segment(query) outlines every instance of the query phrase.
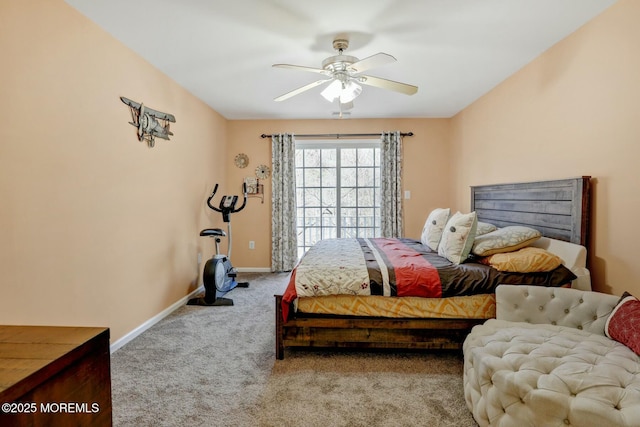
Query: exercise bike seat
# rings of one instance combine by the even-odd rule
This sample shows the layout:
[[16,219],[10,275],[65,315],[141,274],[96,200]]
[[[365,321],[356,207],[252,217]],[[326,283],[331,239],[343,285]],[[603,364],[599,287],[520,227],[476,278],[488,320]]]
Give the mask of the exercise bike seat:
[[213,228],[215,229],[205,229],[200,232],[200,236],[211,237],[222,236],[226,236],[226,234],[223,230],[218,228]]

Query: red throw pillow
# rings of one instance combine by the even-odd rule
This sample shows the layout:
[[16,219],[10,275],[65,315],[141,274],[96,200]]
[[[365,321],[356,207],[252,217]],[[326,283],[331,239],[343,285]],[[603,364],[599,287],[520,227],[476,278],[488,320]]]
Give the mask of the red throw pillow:
[[625,292],[616,306],[611,313],[605,325],[605,332],[606,336],[624,344],[640,356],[640,301],[629,293]]

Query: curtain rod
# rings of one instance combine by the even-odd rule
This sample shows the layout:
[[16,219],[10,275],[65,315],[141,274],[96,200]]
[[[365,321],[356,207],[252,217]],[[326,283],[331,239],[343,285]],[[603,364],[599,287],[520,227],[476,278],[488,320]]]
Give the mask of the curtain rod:
[[[294,137],[299,138],[332,138],[339,139],[343,138],[370,137],[378,137],[383,133],[381,132],[379,133],[343,134],[294,134]],[[399,134],[404,137],[405,136],[412,136],[415,134],[412,132],[403,132]],[[261,138],[270,138],[274,135],[266,134],[262,134]]]

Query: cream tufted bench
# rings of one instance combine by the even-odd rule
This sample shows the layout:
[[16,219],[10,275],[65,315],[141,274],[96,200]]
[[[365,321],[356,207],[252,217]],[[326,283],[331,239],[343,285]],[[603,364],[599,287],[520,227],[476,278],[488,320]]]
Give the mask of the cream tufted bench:
[[640,358],[628,347],[604,336],[604,325],[609,314],[620,298],[600,293],[561,288],[503,285],[496,289],[497,318],[475,327],[464,342],[464,388],[467,405],[480,426],[611,426],[640,426]]

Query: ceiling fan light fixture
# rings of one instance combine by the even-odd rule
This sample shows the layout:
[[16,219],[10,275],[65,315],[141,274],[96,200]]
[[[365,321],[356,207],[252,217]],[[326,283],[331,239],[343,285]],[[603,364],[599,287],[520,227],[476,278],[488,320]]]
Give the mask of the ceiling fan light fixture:
[[346,103],[340,103],[339,107],[340,109],[340,110],[344,111],[348,110],[353,109],[354,105],[353,102],[350,102]]
[[340,103],[346,104],[352,102],[356,97],[360,95],[362,91],[362,87],[353,81],[349,81],[344,87],[341,92],[340,97]]
[[327,101],[332,102],[341,95],[342,89],[342,84],[339,80],[335,80],[325,88],[321,93],[321,94]]
[[362,93],[362,87],[353,81],[349,81],[344,83],[336,79],[327,86],[321,93],[321,94],[327,101],[332,102],[339,98],[341,104],[345,104],[349,103]]

